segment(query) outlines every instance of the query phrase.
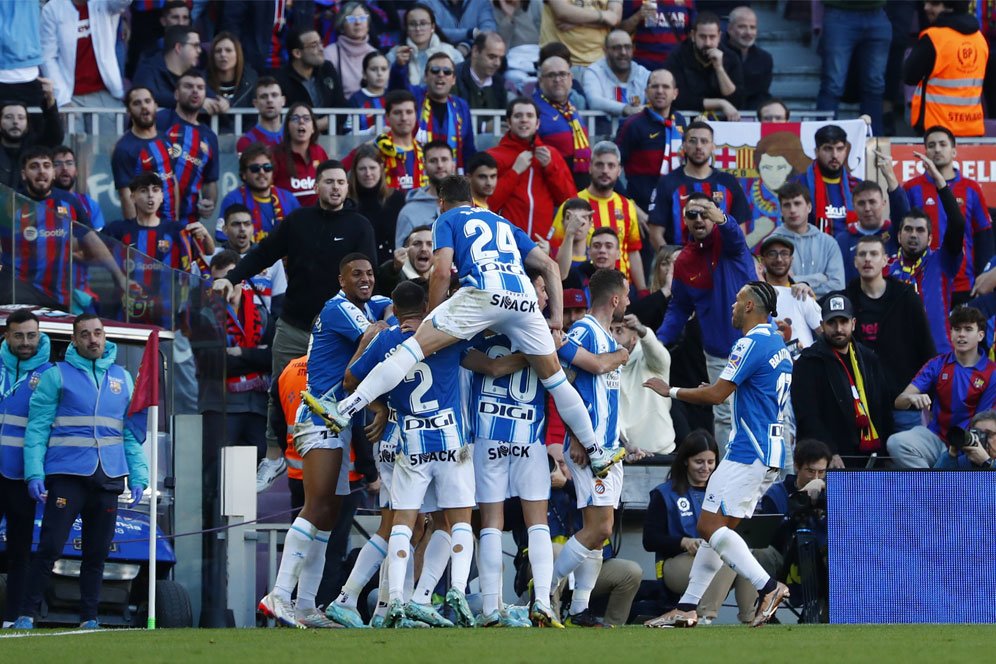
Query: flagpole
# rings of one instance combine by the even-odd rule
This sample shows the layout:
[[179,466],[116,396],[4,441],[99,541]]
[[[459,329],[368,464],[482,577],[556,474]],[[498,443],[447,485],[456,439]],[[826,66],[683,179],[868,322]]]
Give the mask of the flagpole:
[[149,576],[147,629],[154,630],[156,625],[157,537],[157,506],[158,484],[158,413],[159,407],[157,404],[149,406],[148,413],[149,425],[147,430],[150,432],[151,442],[150,454],[151,458],[149,481],[150,485],[149,542]]

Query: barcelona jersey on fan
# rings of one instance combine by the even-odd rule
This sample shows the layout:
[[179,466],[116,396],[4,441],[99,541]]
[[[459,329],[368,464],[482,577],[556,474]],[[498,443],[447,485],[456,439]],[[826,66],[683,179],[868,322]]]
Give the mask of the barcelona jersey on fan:
[[125,133],[115,146],[111,162],[115,188],[119,190],[128,188],[129,184],[134,177],[142,173],[151,172],[158,174],[163,182],[163,202],[159,214],[162,219],[176,219],[177,205],[173,163],[170,153],[170,146],[161,136],[151,139],[139,138],[129,131]]

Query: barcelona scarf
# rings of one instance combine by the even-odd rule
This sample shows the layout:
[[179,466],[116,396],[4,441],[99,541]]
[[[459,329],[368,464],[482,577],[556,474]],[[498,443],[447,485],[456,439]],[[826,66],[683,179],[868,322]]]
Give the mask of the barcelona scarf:
[[[275,229],[277,223],[283,220],[284,214],[276,188],[271,186],[269,193],[269,200],[260,200],[250,193],[247,186],[241,189],[244,204],[251,212],[253,224],[253,241],[258,242],[267,236],[271,229]],[[264,228],[264,220],[262,214],[261,205],[268,202],[271,204],[273,209],[273,217],[270,224],[270,229]]]
[[860,433],[858,449],[863,454],[870,454],[881,450],[882,442],[869,413],[868,400],[863,376],[860,369],[857,356],[857,349],[852,342],[848,347],[848,357],[850,361],[850,369],[845,365],[840,353],[833,353],[844,368],[851,390],[855,421]]
[[572,131],[573,149],[573,155],[572,172],[585,174],[589,173],[590,167],[591,151],[589,139],[575,107],[568,101],[563,104],[557,104],[541,94],[542,99],[561,114],[568,123]]
[[[258,346],[262,338],[263,329],[261,313],[257,305],[252,288],[243,283],[239,309],[237,310],[229,303],[225,302],[226,314],[226,334],[228,347],[253,348]],[[269,388],[265,374],[259,372],[252,372],[242,375],[227,375],[226,385],[228,392],[239,393],[254,391],[264,392]]]
[[[422,147],[418,141],[414,141],[414,148],[410,151],[401,150],[394,144],[392,132],[388,131],[377,136],[375,143],[385,160],[385,179],[388,186],[394,189],[405,190],[427,186],[428,179],[424,172]],[[408,156],[414,151],[414,163],[411,169],[408,168]]]
[[[463,169],[463,150],[462,127],[463,119],[455,100],[452,96],[447,99],[447,104],[445,140],[455,152],[455,159],[458,169]],[[432,104],[427,94],[422,105],[416,136],[416,142],[424,145],[439,137],[436,136],[434,119],[432,113]]]
[[186,270],[193,271],[194,266],[199,270],[201,275],[207,277],[210,273],[209,258],[202,242],[188,229],[184,228],[180,233],[180,239],[184,252],[183,263]]
[[[805,182],[813,197],[814,211],[818,229],[828,234],[833,235],[841,229],[835,229],[833,220],[826,218],[825,213],[829,200],[828,186],[818,162],[814,161],[805,174]],[[846,168],[842,168],[839,182],[833,185],[840,188],[846,211],[846,223],[857,220],[857,216],[853,209],[853,201],[851,192],[852,180]]]

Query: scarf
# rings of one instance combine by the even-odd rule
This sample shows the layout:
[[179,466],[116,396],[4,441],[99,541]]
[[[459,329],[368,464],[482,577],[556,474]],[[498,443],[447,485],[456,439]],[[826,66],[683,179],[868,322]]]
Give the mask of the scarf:
[[[455,152],[455,160],[459,173],[464,167],[463,158],[463,151],[462,128],[463,119],[454,97],[449,95],[446,102],[447,109],[446,118],[445,140]],[[435,139],[444,137],[436,135],[435,126],[435,119],[432,114],[432,104],[427,93],[422,106],[416,134],[416,142],[425,145]]]
[[383,156],[385,161],[385,177],[387,185],[392,188],[406,191],[414,188],[428,186],[428,179],[423,170],[424,161],[422,147],[419,142],[415,140],[413,150],[415,154],[413,169],[409,171],[407,165],[407,156],[412,151],[404,151],[395,146],[392,133],[389,131],[377,136],[375,143]]
[[780,207],[777,196],[774,192],[769,191],[763,184],[759,176],[751,185],[750,192],[750,200],[759,216],[765,216],[776,222],[780,216]]
[[339,34],[334,43],[326,48],[327,57],[331,61],[338,71],[342,81],[344,93],[347,98],[360,89],[363,76],[362,63],[367,53],[377,50],[368,40],[359,40],[347,37],[343,34]]
[[[253,348],[257,347],[262,338],[263,329],[261,312],[257,306],[253,289],[249,285],[242,283],[241,299],[238,311],[229,303],[225,301],[226,315],[226,335],[227,347]],[[241,393],[253,391],[264,392],[269,388],[267,377],[261,372],[250,372],[243,375],[227,375],[226,380],[227,391],[235,393]]]
[[179,234],[184,253],[183,262],[184,266],[187,271],[193,272],[195,267],[199,270],[201,276],[206,276],[210,275],[209,259],[201,241],[195,237],[191,231],[184,227]]
[[681,145],[683,137],[682,127],[675,124],[673,112],[665,118],[648,106],[645,110],[650,118],[664,125],[665,137],[664,148],[659,173],[664,176],[680,166]]
[[856,424],[860,431],[860,436],[858,448],[861,453],[868,454],[881,450],[882,442],[873,423],[869,414],[868,401],[863,377],[857,357],[857,350],[853,343],[849,343],[848,350],[848,356],[850,363],[850,369],[845,365],[840,353],[832,351],[843,368],[850,385],[855,419]]
[[588,174],[590,170],[591,149],[588,136],[575,107],[568,100],[563,104],[557,104],[553,102],[540,92],[541,98],[548,104],[562,115],[571,128],[573,144],[572,167],[572,173]]
[[900,269],[900,273],[896,275],[901,280],[911,285],[917,294],[921,294],[921,289],[923,274],[923,262],[929,250],[926,250],[917,257],[915,261],[909,262],[905,257],[902,250],[900,250],[897,257],[897,262]]
[[[254,197],[247,186],[240,188],[242,195],[244,205],[250,210],[252,217],[254,230],[253,237],[253,242],[258,242],[267,236],[269,231],[264,229],[264,221],[262,213],[262,205],[266,202],[261,202]],[[273,216],[270,223],[271,229],[275,229],[277,223],[283,220],[284,214],[278,193],[276,188],[271,186],[269,193],[269,202],[272,206],[273,212]]]
[[[818,162],[814,161],[805,174],[806,185],[814,197],[813,213],[816,218],[816,225],[819,230],[833,236],[835,232],[843,229],[835,229],[833,220],[823,217],[829,200],[826,181]],[[846,223],[857,220],[856,214],[853,210],[853,203],[851,191],[852,182],[851,177],[845,168],[841,168],[840,182],[836,186],[841,188],[846,210]]]

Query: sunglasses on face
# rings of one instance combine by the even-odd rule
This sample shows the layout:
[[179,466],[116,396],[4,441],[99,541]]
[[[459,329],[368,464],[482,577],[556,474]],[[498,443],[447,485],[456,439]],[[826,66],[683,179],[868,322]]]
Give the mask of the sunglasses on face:
[[690,220],[706,219],[707,217],[704,211],[697,209],[686,209],[683,214],[684,218]]
[[246,167],[251,173],[256,174],[262,172],[269,173],[273,171],[273,165],[270,163],[263,164],[251,164]]
[[430,74],[437,75],[449,76],[455,73],[453,69],[446,67],[436,66],[432,66],[429,70]]

